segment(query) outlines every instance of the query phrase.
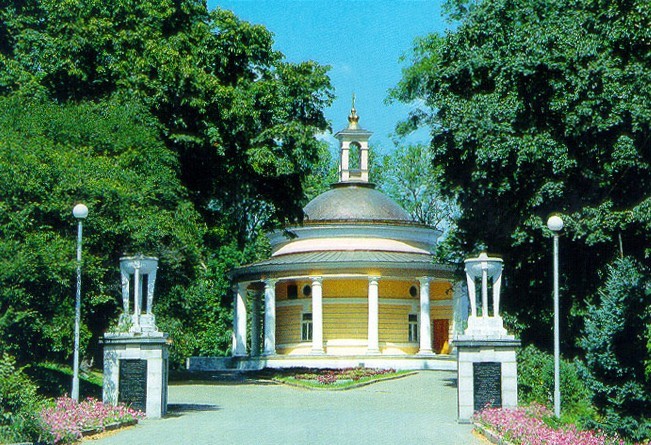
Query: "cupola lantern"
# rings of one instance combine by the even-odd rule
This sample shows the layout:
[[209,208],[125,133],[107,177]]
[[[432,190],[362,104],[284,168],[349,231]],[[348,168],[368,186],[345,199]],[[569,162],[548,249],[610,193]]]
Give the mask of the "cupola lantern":
[[353,94],[351,111],[348,117],[348,126],[334,135],[340,142],[340,155],[339,178],[340,183],[357,182],[369,183],[369,170],[368,141],[372,133],[359,127],[359,118],[355,106],[355,95]]

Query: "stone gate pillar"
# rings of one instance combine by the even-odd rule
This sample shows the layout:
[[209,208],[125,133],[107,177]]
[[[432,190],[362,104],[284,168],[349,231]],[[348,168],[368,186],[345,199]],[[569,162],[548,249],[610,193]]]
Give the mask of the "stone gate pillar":
[[[455,336],[453,343],[457,350],[458,382],[458,420],[463,423],[470,422],[472,415],[486,406],[512,408],[517,407],[517,375],[516,352],[521,342],[504,330],[502,318],[499,314],[499,298],[502,270],[502,259],[489,257],[483,252],[476,258],[465,259],[465,264],[471,313],[468,317],[468,325],[463,334]],[[481,306],[478,301],[475,280],[481,280]],[[488,285],[492,281],[492,311],[489,311],[489,300]]]
[[[167,404],[169,345],[168,335],[157,329],[153,312],[154,289],[158,264],[158,258],[140,256],[120,258],[120,267],[122,279],[122,292],[123,312],[119,319],[117,328],[112,332],[106,332],[102,340],[104,351],[103,401],[112,404],[124,403],[142,411],[150,418],[159,418],[166,414]],[[143,292],[146,287],[146,301]]]

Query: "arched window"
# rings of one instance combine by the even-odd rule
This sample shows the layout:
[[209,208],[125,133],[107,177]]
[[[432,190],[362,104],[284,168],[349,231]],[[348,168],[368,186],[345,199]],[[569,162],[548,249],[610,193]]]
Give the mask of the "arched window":
[[361,145],[357,142],[352,142],[349,147],[349,170],[361,170]]

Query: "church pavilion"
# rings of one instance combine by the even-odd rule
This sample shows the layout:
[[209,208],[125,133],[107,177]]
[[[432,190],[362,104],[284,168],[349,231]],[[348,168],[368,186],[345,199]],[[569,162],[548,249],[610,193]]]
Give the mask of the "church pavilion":
[[394,201],[376,189],[369,179],[369,138],[373,134],[359,126],[359,118],[353,105],[348,126],[334,135],[340,142],[339,182],[304,206],[304,224],[270,234],[272,253],[269,259],[235,269],[231,274],[234,285],[233,366],[240,369],[294,367],[346,367],[351,366],[390,367],[400,369],[456,369],[449,343],[455,332],[460,332],[465,303],[459,286],[455,285],[454,266],[435,264],[433,255],[440,232],[416,221]]

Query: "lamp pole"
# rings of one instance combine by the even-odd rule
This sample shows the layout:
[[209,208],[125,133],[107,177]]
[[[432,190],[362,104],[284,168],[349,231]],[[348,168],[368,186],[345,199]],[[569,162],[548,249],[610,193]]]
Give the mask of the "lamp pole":
[[80,333],[81,301],[81,272],[82,250],[82,221],[88,216],[88,208],[83,204],[77,204],[73,209],[73,215],[78,221],[77,252],[77,283],[76,290],[75,313],[74,349],[73,378],[71,396],[74,400],[79,401],[79,353]]
[[553,247],[553,258],[554,280],[553,284],[554,292],[554,414],[558,419],[560,416],[561,405],[560,390],[560,362],[559,317],[559,234],[564,225],[561,217],[557,215],[553,215],[548,219],[547,226],[553,233],[554,238]]

